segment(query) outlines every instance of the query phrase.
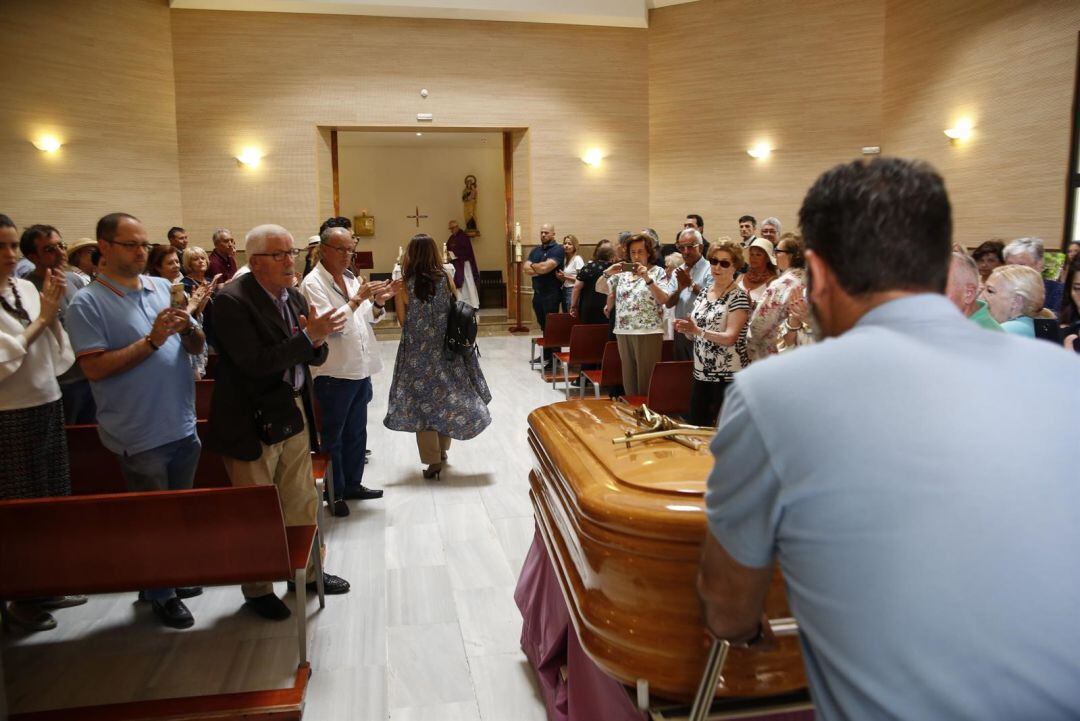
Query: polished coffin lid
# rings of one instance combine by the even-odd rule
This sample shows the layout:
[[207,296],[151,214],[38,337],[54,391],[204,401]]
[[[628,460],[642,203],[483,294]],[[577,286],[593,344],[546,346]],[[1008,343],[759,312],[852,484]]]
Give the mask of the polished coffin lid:
[[[603,670],[626,684],[646,679],[654,693],[681,700],[692,697],[705,665],[708,646],[695,585],[701,544],[705,536],[704,490],[712,459],[705,442],[696,451],[666,438],[616,446],[611,440],[639,428],[606,399],[561,402],[534,410],[529,417],[529,442],[535,458],[530,491],[539,528],[557,574],[582,647]],[[805,688],[806,680],[796,637],[780,638],[774,650],[731,649],[717,694],[723,696],[774,696]],[[790,617],[781,576],[777,570],[765,602],[768,618]]]

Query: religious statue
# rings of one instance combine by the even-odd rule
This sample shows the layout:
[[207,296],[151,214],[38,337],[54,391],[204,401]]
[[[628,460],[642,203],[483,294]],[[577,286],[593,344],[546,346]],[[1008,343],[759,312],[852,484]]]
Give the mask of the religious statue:
[[475,175],[470,174],[465,177],[464,182],[464,189],[462,193],[466,234],[470,237],[475,237],[480,234],[478,228],[476,216],[476,210],[478,197],[477,184],[477,179]]

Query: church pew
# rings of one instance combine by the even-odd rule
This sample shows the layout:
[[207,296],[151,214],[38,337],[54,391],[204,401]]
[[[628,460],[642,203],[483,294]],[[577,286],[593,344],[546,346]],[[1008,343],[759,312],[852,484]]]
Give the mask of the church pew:
[[200,380],[195,381],[195,403],[196,419],[201,420],[208,419],[210,412],[211,402],[214,386],[214,380],[209,378],[205,378]]
[[[101,443],[96,425],[70,425],[65,427],[67,437],[72,491],[72,495],[81,495],[126,492],[127,488],[116,456]],[[207,431],[207,421],[199,419],[196,423],[196,432],[204,443],[195,477],[195,488],[214,488],[227,487],[231,485],[221,456],[205,447],[205,435]]]
[[[306,564],[319,534],[316,525],[285,527],[276,486],[262,485],[213,489],[111,494],[0,501],[0,598],[13,600],[72,594],[94,594],[136,591],[140,589],[204,585],[233,585],[247,582],[295,580],[297,610],[306,609]],[[306,612],[296,612],[299,664],[307,663]],[[322,607],[321,560],[316,553],[317,583]],[[169,543],[140,543],[147,538],[169,538]]]
[[81,721],[146,721],[150,720],[187,721],[205,720],[222,721],[301,721],[307,687],[312,672],[309,664],[303,664],[297,668],[292,687],[287,688],[201,696],[172,698],[13,714],[7,721],[70,721],[75,718]]

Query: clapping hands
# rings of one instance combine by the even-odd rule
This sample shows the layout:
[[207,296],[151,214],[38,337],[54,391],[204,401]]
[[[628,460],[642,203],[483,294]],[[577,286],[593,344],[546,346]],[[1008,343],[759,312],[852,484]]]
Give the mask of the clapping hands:
[[46,272],[42,289],[40,293],[41,303],[40,315],[45,319],[46,325],[51,324],[58,316],[61,302],[66,292],[66,278],[62,272],[49,268]]

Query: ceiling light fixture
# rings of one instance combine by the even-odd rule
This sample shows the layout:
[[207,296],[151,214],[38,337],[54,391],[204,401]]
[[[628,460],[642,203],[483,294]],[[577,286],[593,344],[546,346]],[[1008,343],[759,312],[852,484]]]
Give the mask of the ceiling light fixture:
[[582,158],[583,162],[593,167],[599,167],[604,157],[601,150],[597,148],[590,148]]

